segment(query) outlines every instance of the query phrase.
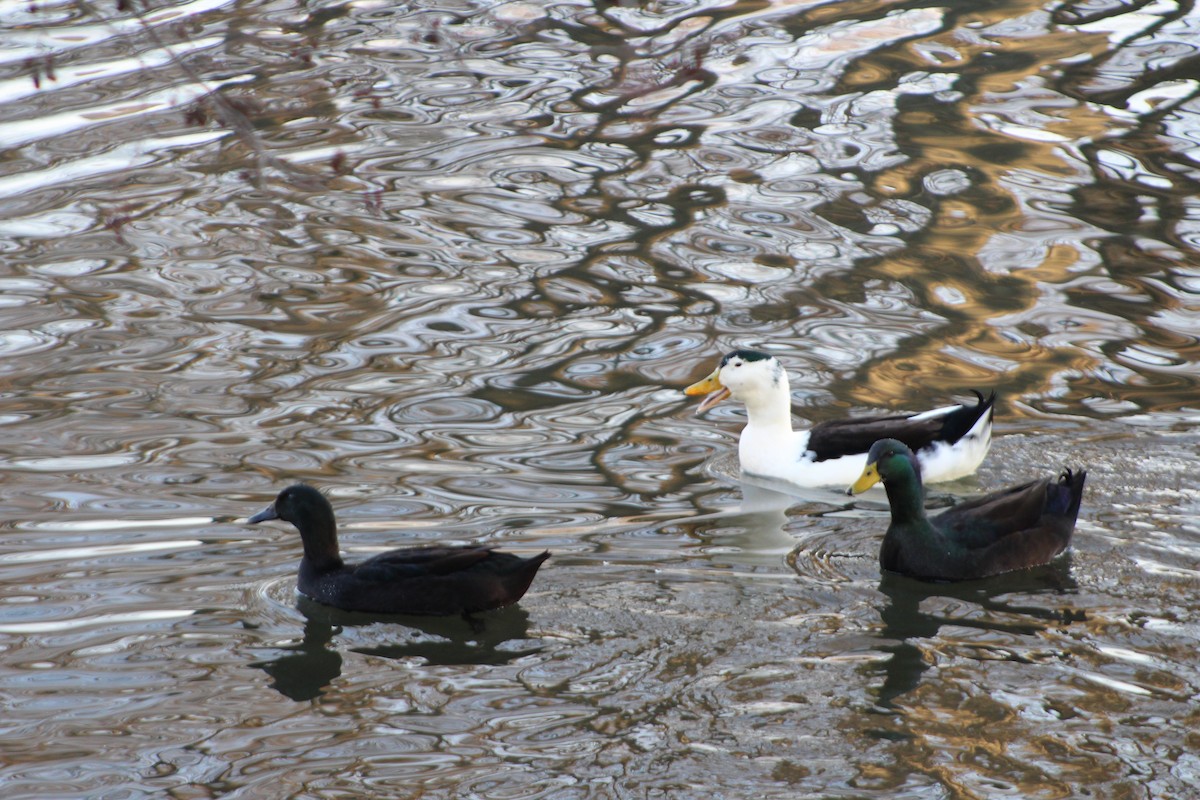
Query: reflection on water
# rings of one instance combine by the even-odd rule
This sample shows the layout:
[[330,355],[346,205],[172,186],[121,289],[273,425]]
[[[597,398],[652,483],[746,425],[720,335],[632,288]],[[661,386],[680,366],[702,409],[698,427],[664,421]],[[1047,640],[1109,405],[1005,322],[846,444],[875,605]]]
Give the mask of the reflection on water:
[[[923,674],[934,665],[919,644],[923,641],[939,640],[939,647],[954,646],[953,636],[938,637],[944,627],[957,627],[977,631],[991,631],[1019,636],[1033,636],[1050,625],[1065,626],[1073,620],[1086,618],[1084,611],[1064,608],[1049,609],[1033,605],[1020,605],[1004,602],[1009,597],[1037,593],[1070,594],[1074,587],[1068,554],[1049,565],[990,580],[934,584],[884,572],[879,589],[887,600],[880,613],[882,624],[879,636],[896,642],[880,648],[893,654],[883,667],[884,680],[878,694],[879,706],[892,709],[904,695],[917,687]],[[944,605],[949,601],[957,613],[948,616],[921,611],[921,603],[934,596]]]
[[795,536],[784,528],[788,525],[788,513],[819,513],[820,507],[815,504],[800,510],[798,497],[748,482],[742,482],[738,505],[702,514],[695,514],[662,523],[660,530],[664,532],[678,530],[699,541],[703,552],[712,555],[719,555],[721,561],[749,565],[774,566],[795,547]]
[[[1070,796],[1079,785],[1105,796],[1185,796],[1196,783],[1197,579],[1196,423],[1200,382],[1196,18],[1187,4],[819,2],[288,4],[191,2],[157,4],[7,3],[0,14],[0,501],[0,689],[6,701],[4,797],[176,794],[554,796]],[[770,349],[796,377],[797,414],[812,422],[865,409],[923,409],[995,387],[1000,397],[997,443],[979,475],[944,490],[960,495],[1079,465],[1090,479],[1072,555],[1053,569],[954,589],[879,578],[883,505],[870,499],[780,494],[735,481],[736,404],[700,419],[679,391],[735,345]],[[484,541],[557,555],[518,608],[486,618],[484,630],[333,618],[294,602],[297,537],[234,523],[295,479],[315,482],[346,501],[343,546],[366,551],[431,541]]]
[[527,638],[528,614],[516,605],[473,619],[429,617],[375,616],[341,611],[317,604],[302,597],[300,604],[306,619],[301,641],[279,647],[287,653],[252,665],[271,675],[273,688],[293,700],[302,701],[314,699],[333,681],[340,676],[343,660],[333,639],[345,626],[372,625],[386,626],[387,643],[353,648],[354,652],[391,659],[415,658],[432,665],[477,664],[500,664],[537,652],[537,648],[522,650],[501,649],[510,641],[522,642]]
[[250,666],[261,669],[273,678],[271,687],[293,700],[304,701],[318,697],[323,689],[341,674],[343,660],[341,655],[335,648],[329,647],[335,632],[333,627],[325,622],[311,620],[305,625],[303,638],[299,643],[283,646],[287,653],[267,661],[249,664]]

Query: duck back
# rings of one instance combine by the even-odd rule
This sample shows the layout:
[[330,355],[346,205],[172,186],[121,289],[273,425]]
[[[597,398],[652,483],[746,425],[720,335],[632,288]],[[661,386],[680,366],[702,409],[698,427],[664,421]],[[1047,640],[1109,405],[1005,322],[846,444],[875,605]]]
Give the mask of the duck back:
[[317,602],[352,611],[422,615],[446,615],[467,614],[499,608],[516,602],[525,594],[541,565],[549,556],[548,551],[529,558],[477,546],[414,548],[389,551],[355,565],[344,565],[328,570],[318,570],[306,558],[301,564],[297,588],[304,594]]

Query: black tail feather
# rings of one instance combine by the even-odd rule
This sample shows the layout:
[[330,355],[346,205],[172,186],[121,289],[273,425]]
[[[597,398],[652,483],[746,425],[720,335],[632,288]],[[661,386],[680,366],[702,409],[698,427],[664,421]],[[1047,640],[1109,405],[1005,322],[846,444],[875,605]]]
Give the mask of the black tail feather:
[[953,444],[969,433],[979,420],[987,414],[990,418],[993,413],[996,394],[994,390],[985,398],[983,394],[977,390],[970,390],[979,399],[975,405],[965,405],[947,415],[944,419],[939,439]]
[[1074,521],[1077,517],[1080,509],[1084,484],[1087,474],[1085,470],[1072,470],[1068,468],[1063,470],[1055,487],[1057,494],[1054,505],[1051,510],[1069,517]]

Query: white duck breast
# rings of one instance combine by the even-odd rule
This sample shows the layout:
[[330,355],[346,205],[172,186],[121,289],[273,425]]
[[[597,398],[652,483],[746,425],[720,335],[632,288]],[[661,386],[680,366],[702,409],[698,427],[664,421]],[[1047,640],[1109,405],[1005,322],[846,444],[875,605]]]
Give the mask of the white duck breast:
[[748,420],[739,442],[740,467],[745,474],[780,480],[804,487],[843,487],[856,480],[866,465],[866,453],[875,441],[887,438],[901,440],[916,453],[925,482],[949,481],[975,472],[990,447],[994,393],[972,405],[951,405],[916,414],[855,418],[824,422],[805,432],[792,429],[790,389],[786,373],[777,359],[766,353],[740,349],[726,355],[712,374],[684,390],[689,395],[708,395],[698,408],[701,413],[728,396],[746,404]]

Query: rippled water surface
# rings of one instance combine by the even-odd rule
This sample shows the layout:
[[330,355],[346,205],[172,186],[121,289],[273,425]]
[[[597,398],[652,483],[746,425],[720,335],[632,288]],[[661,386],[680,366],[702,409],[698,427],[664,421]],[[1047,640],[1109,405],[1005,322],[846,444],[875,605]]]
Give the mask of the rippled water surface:
[[[1191,797],[1200,778],[1200,455],[1200,17],[1184,2],[560,2],[0,2],[0,793],[5,797],[1067,797]],[[744,411],[729,402],[700,417],[680,391],[735,345],[771,349],[792,371],[797,414],[813,422],[866,409],[919,409],[993,387],[1001,394],[996,444],[979,475],[946,488],[962,494],[1081,464],[1090,479],[1072,554],[1046,569],[958,586],[928,585],[879,574],[880,502],[822,493],[796,498],[738,482],[735,444]],[[293,530],[241,522],[296,479],[322,487],[334,501],[351,555],[409,543],[487,541],[521,553],[554,552],[521,605],[467,622],[338,614],[298,599],[292,584],[301,546]]]

